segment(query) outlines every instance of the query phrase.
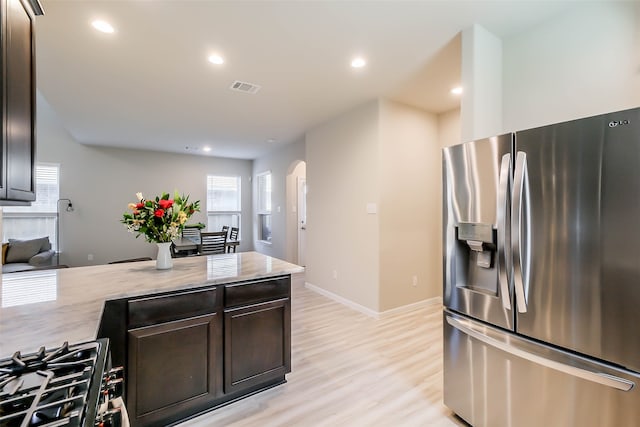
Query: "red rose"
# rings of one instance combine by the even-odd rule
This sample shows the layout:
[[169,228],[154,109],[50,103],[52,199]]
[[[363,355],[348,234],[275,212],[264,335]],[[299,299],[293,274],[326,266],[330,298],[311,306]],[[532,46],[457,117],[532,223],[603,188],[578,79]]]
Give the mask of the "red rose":
[[160,218],[164,215],[165,212],[164,209],[158,209],[154,212],[154,216]]
[[135,205],[136,209],[140,209],[144,207],[144,203],[140,202],[141,203],[138,203]]
[[172,200],[168,200],[162,199],[158,201],[159,206],[163,209],[165,210],[169,208],[173,205],[174,201]]

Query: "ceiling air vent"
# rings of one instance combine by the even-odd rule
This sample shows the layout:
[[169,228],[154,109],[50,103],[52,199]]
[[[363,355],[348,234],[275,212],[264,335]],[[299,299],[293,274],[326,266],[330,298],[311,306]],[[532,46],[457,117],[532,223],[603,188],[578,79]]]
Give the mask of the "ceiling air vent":
[[234,81],[230,87],[231,90],[247,93],[254,94],[258,92],[260,90],[261,86],[245,82],[239,81]]

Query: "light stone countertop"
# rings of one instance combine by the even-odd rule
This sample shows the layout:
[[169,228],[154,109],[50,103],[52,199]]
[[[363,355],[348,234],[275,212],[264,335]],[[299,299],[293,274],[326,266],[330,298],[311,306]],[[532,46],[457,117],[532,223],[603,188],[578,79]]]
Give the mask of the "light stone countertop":
[[155,261],[150,261],[3,274],[0,289],[0,359],[10,356],[17,350],[26,353],[37,350],[40,346],[57,347],[65,341],[73,343],[95,339],[105,300],[127,298],[163,292],[195,288],[212,285],[303,272],[305,268],[255,252],[241,252],[228,254],[179,258],[173,259],[173,268],[169,270],[156,270]]

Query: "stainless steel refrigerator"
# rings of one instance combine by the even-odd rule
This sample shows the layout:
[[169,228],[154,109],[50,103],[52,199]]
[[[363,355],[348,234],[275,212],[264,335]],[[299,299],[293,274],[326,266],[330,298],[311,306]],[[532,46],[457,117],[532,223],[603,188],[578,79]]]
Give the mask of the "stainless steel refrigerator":
[[640,426],[640,108],[521,131],[443,149],[444,243],[444,404],[473,426]]

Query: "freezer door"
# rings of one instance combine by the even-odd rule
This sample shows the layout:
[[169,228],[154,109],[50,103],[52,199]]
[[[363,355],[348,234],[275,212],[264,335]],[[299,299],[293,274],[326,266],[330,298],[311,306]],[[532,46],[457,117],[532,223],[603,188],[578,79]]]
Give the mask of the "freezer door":
[[475,427],[499,427],[503,426],[522,427],[570,427],[637,426],[640,419],[640,391],[637,386],[640,382],[638,374],[553,348],[445,311],[444,316],[444,403],[466,421]]
[[444,304],[452,309],[505,328],[513,328],[513,305],[510,288],[510,266],[506,263],[509,247],[509,206],[510,200],[512,135],[509,134],[445,148],[443,152],[443,162],[444,274]]
[[518,303],[517,332],[553,344],[640,371],[640,337],[635,329],[640,322],[640,108],[515,133],[516,162],[513,199],[512,246],[514,261],[514,280]]

